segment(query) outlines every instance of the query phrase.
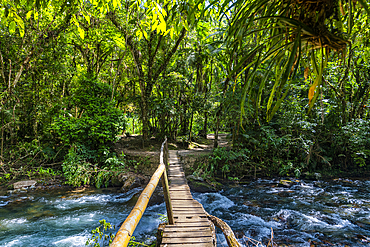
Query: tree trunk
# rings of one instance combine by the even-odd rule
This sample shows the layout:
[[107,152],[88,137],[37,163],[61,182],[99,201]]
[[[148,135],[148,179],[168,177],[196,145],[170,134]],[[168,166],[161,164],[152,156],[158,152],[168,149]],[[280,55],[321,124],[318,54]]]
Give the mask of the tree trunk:
[[142,114],[142,125],[143,123],[142,132],[142,136],[143,140],[147,140],[148,139],[149,131],[149,126],[148,109],[148,103],[146,97],[142,97],[142,108],[141,106]]
[[220,119],[219,113],[217,113],[216,119],[217,117],[216,124],[216,128],[214,136],[214,148],[217,148],[218,146],[218,133],[219,129]]
[[4,142],[4,112],[1,108],[2,116],[1,132],[1,138],[2,136],[1,141],[1,165],[3,164],[3,158]]
[[207,138],[207,134],[208,130],[207,126],[208,124],[208,113],[206,110],[204,113],[204,123],[203,128],[201,132],[201,135],[200,136],[204,138]]
[[190,124],[189,133],[189,139],[188,137],[189,141],[190,144],[192,136],[192,132],[193,118],[193,114],[194,116],[193,112],[192,112]]

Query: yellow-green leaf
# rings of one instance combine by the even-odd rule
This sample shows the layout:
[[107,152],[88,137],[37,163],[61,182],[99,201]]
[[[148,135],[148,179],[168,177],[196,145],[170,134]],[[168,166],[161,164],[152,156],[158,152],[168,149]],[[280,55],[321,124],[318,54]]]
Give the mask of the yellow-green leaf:
[[117,0],[113,0],[113,6],[115,9],[118,5],[118,4]]
[[141,30],[143,31],[143,36],[144,34],[145,39],[148,39],[148,36],[146,31],[145,30]]
[[166,32],[166,22],[162,22],[158,25],[158,29],[164,33]]
[[33,10],[32,10],[28,12],[27,11],[26,18],[28,20],[29,20],[33,12]]
[[172,29],[169,29],[162,35],[166,36],[171,30]]
[[13,21],[9,24],[9,31],[12,35],[15,31],[16,23]]
[[189,28],[187,20],[184,20],[184,26],[187,31],[189,31]]
[[87,21],[90,25],[90,15],[89,17],[88,13],[86,13],[82,12],[82,13],[84,17]]
[[161,23],[164,22],[165,22],[163,15],[160,13],[158,15],[159,18]]
[[78,31],[81,38],[82,39],[84,39],[85,35],[85,31],[81,28],[78,26]]

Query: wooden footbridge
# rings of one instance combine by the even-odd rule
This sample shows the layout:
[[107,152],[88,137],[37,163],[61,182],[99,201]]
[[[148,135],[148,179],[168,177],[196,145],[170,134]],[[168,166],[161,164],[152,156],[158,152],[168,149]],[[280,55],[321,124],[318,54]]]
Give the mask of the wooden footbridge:
[[[182,246],[185,247],[211,247],[216,246],[216,240],[215,225],[221,228],[225,236],[229,246],[240,246],[235,237],[231,229],[226,223],[214,216],[208,214],[200,203],[192,198],[181,163],[178,158],[176,150],[168,150],[167,137],[161,146],[160,164],[157,170],[153,175],[150,181],[140,196],[135,206],[118,231],[115,238],[110,246],[117,247],[123,247],[127,246],[133,233],[145,210],[151,196],[161,178],[167,213],[168,223],[160,226],[158,229],[160,237],[157,238],[157,246],[166,247]],[[167,177],[167,168],[168,170],[168,180]]]

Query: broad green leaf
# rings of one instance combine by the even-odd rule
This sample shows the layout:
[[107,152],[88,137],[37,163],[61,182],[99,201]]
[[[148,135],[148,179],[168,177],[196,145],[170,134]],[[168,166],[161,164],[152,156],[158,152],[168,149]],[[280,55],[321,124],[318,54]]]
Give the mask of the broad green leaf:
[[113,0],[113,5],[114,9],[117,8],[118,4],[117,0]]
[[163,16],[160,12],[158,15],[158,16],[161,23],[163,23],[164,22],[165,24],[165,21]]
[[15,21],[11,21],[9,25],[9,31],[11,34],[15,33],[16,24]]
[[32,10],[28,12],[27,11],[26,18],[28,21],[30,19],[33,12],[33,10]]
[[90,25],[90,17],[88,13],[82,12],[82,13],[84,17],[87,21]]
[[240,122],[241,127],[242,125],[242,118],[244,114],[245,116],[244,104],[245,106],[245,101],[247,94],[250,94],[250,90],[248,89],[252,88],[253,81],[258,67],[260,64],[260,62],[261,54],[259,54],[253,70],[252,73],[249,74],[247,78],[247,82],[243,90],[243,95],[241,103],[241,107]]
[[146,31],[144,30],[142,30],[143,34],[146,40],[147,38],[148,40],[148,36]]
[[270,73],[272,69],[274,64],[274,60],[272,60],[268,65],[263,77],[262,81],[259,86],[258,95],[257,93],[256,116],[259,123],[258,112],[260,108],[260,104],[261,102],[263,89],[265,89],[265,85]]
[[158,29],[164,33],[166,32],[166,22],[161,22],[158,26],[157,31]]
[[277,102],[272,110],[270,114],[268,114],[267,118],[267,122],[271,121],[272,118],[276,112],[279,108],[281,104],[287,95],[290,90],[290,88],[287,88],[285,93],[284,94]]
[[78,26],[78,31],[81,38],[82,39],[84,39],[85,35],[85,31],[81,28]]
[[34,11],[34,18],[36,22],[38,19],[39,14],[38,13],[37,11]]
[[16,14],[15,15],[15,20],[18,25],[19,33],[20,31],[20,36],[23,37],[25,32],[25,28],[23,20]]
[[189,31],[189,28],[187,20],[185,20],[183,21],[185,29],[188,31]]

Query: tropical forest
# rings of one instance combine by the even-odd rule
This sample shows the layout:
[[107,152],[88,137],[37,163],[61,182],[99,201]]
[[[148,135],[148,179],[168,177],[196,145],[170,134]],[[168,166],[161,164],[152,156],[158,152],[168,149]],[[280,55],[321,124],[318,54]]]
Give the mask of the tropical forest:
[[[0,246],[195,246],[370,246],[370,0],[135,0],[0,0]],[[125,228],[136,210],[141,211],[133,229]],[[125,245],[119,242],[126,233]]]

